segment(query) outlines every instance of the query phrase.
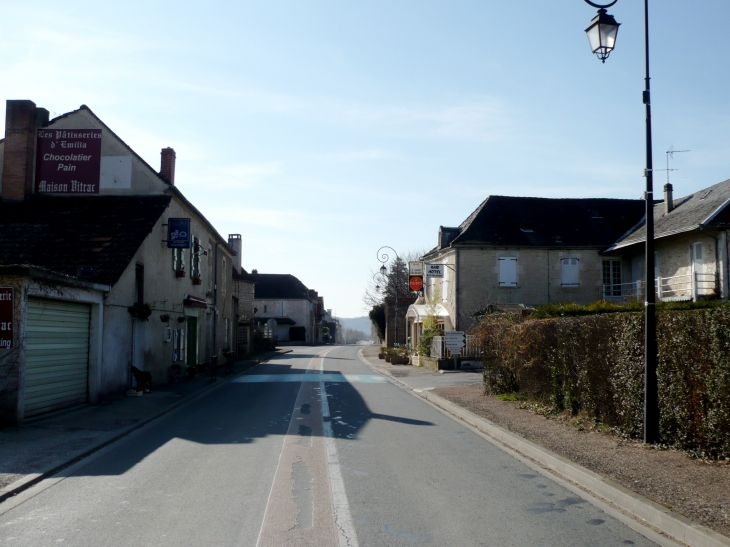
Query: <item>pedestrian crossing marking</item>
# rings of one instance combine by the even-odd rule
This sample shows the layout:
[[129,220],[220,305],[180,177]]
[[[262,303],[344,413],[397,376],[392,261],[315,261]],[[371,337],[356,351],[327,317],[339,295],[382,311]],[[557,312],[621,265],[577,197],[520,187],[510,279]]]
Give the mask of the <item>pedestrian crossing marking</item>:
[[244,375],[232,381],[236,383],[264,383],[293,382],[297,383],[306,382],[348,383],[388,383],[384,377],[377,375],[371,375],[331,373],[295,373],[293,374],[282,374]]

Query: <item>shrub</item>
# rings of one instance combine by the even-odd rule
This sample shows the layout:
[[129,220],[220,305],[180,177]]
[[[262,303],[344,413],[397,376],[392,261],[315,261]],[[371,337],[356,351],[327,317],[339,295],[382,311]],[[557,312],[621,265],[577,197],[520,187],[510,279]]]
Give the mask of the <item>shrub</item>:
[[[473,330],[483,355],[485,392],[495,394],[514,393],[548,407],[555,412],[583,413],[629,437],[639,437],[643,429],[644,352],[643,313],[627,312],[542,319],[524,318],[514,315],[484,316]],[[660,429],[663,442],[702,456],[730,458],[730,307],[713,305],[704,309],[666,310],[657,313],[658,375],[661,421]]]

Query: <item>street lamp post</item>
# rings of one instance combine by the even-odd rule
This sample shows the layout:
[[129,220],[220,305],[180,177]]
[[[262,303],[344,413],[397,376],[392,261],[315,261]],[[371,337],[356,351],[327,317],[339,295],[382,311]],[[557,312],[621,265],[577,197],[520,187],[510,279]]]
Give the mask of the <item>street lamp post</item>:
[[[387,268],[385,265],[389,260],[390,258],[388,254],[383,252],[381,255],[382,249],[390,249],[396,257],[395,266],[395,305],[394,346],[398,343],[398,294],[399,290],[398,279],[398,263],[400,259],[396,251],[392,247],[384,246],[377,250],[377,260],[382,263],[380,270],[381,275],[385,276],[387,272]],[[387,337],[387,316],[386,318],[386,339]]]
[[[645,250],[645,379],[644,402],[644,443],[655,443],[659,441],[659,419],[657,366],[654,263],[653,169],[650,87],[649,54],[648,0],[644,0],[645,56],[645,89],[643,93],[643,101],[646,111],[646,164],[645,175],[646,179],[645,208],[646,239]],[[592,51],[603,63],[614,47],[619,25],[612,16],[608,15],[605,8],[613,6],[618,0],[604,5],[600,5],[587,0],[583,1],[600,10],[586,31]]]

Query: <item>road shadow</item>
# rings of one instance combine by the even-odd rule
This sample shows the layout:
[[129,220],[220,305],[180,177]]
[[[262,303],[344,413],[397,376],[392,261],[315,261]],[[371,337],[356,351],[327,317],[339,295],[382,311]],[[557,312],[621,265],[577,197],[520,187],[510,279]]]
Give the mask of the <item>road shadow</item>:
[[[247,447],[266,437],[286,435],[293,415],[295,420],[301,408],[294,408],[302,381],[272,381],[268,382],[231,382],[202,396],[158,422],[147,425],[141,433],[120,444],[112,451],[74,473],[73,476],[102,476],[123,474],[170,442],[190,442],[206,445],[236,445],[241,452],[242,462],[246,459]],[[357,442],[358,433],[372,420],[384,421],[397,428],[395,434],[399,437],[415,433],[412,429],[436,424],[409,416],[396,416],[372,412],[354,384],[348,382],[339,371],[325,371],[327,376],[340,375],[344,381],[325,382],[333,437],[350,442]],[[283,363],[252,369],[249,373],[275,377],[280,375],[301,377],[303,373],[313,371]],[[14,473],[12,469],[0,464],[0,473]],[[391,385],[371,382],[367,385],[387,387]],[[321,399],[317,396],[311,405],[321,405]]]

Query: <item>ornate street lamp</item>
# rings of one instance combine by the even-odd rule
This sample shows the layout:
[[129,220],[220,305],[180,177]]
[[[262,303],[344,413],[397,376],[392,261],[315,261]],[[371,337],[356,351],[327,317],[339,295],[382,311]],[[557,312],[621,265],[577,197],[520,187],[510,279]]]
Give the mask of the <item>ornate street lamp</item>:
[[[653,173],[649,57],[648,0],[644,0],[645,54],[645,88],[643,95],[646,113],[646,166],[645,219],[646,233],[645,256],[645,379],[644,402],[644,443],[655,443],[659,441],[659,422],[660,418],[658,400],[656,323],[655,304],[654,256]],[[605,5],[599,5],[587,0],[583,0],[588,4],[599,9],[598,16],[592,20],[587,31],[592,50],[604,62],[614,45],[618,26],[612,16],[605,14],[605,9],[615,4],[617,0]]]
[[604,63],[614,48],[617,34],[620,23],[617,23],[613,16],[608,14],[605,8],[609,7],[615,4],[617,0],[606,5],[599,5],[589,1],[585,0],[591,6],[599,8],[598,13],[591,22],[585,32],[587,34],[592,53],[596,54],[599,59]]
[[[387,268],[385,265],[389,260],[389,254],[380,252],[384,249],[389,249],[394,253],[396,258],[395,273],[395,315],[394,336],[395,334],[394,347],[398,342],[398,295],[399,291],[398,280],[398,263],[400,259],[396,251],[392,247],[384,246],[377,250],[377,258],[382,264],[379,270],[382,276],[386,276],[387,272]],[[387,337],[387,315],[386,317],[386,339]],[[386,284],[386,290],[387,288],[387,282]]]

